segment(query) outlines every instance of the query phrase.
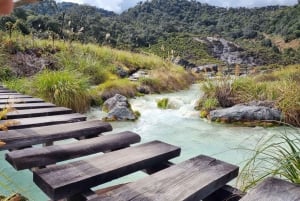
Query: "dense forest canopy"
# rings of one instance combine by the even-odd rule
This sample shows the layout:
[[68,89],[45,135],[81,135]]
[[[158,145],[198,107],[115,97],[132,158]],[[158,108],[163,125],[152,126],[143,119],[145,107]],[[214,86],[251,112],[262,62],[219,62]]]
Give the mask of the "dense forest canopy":
[[211,36],[221,37],[239,44],[243,45],[246,49],[251,46],[251,41],[255,40],[259,43],[263,54],[269,55],[274,53],[289,54],[293,57],[293,63],[298,59],[293,56],[299,52],[297,45],[291,49],[279,51],[280,48],[273,44],[269,36],[278,36],[286,42],[290,42],[294,40],[299,40],[300,36],[300,5],[290,6],[271,6],[259,8],[223,8],[201,3],[194,0],[190,1],[184,0],[156,0],[141,2],[134,7],[118,15],[112,12],[90,6],[71,3],[57,3],[52,0],[48,0],[35,4],[17,8],[11,16],[3,17],[0,20],[0,29],[4,31],[8,30],[13,31],[17,30],[25,34],[33,34],[38,37],[43,38],[51,37],[57,39],[74,40],[78,40],[82,42],[94,42],[120,48],[134,50],[143,49],[166,40],[170,38],[184,35],[189,36],[197,35],[202,37]]

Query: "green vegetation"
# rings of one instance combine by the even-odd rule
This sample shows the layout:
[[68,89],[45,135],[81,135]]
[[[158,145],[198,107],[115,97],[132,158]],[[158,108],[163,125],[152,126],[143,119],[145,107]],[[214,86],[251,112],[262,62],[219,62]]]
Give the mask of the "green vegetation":
[[[103,46],[101,47],[93,44],[65,43],[62,41],[56,41],[53,45],[51,40],[43,40],[35,39],[33,45],[31,37],[22,37],[22,41],[18,41],[20,34],[14,34],[10,40],[4,34],[0,40],[4,42],[0,48],[4,58],[12,58],[12,60],[5,60],[1,61],[4,67],[0,72],[0,76],[7,86],[20,92],[42,98],[61,106],[69,107],[78,112],[85,112],[89,107],[91,102],[97,105],[101,104],[105,100],[117,93],[130,97],[139,96],[138,88],[141,86],[148,88],[150,93],[158,93],[179,90],[186,88],[194,81],[193,76],[186,72],[180,67],[153,55],[147,55],[118,50]],[[134,82],[129,80],[128,76],[138,70],[147,70],[149,77],[142,78]],[[126,72],[125,78],[121,78],[119,68]]]
[[199,109],[206,110],[204,103],[210,102],[210,99],[216,99],[221,107],[229,107],[241,103],[246,103],[252,101],[274,101],[275,107],[282,111],[284,115],[283,122],[296,126],[300,126],[300,76],[300,65],[293,65],[276,70],[269,74],[265,74],[241,78],[237,78],[233,80],[229,80],[222,78],[219,80],[205,82],[202,86],[202,89],[204,93],[203,99],[199,101]]
[[175,34],[165,39],[167,40],[160,39],[157,43],[147,47],[141,49],[146,52],[152,53],[166,59],[173,60],[177,58],[188,60],[191,63],[198,65],[202,65],[210,63],[216,64],[220,64],[222,62],[210,55],[207,45],[196,41],[199,36],[194,36],[190,34],[175,35]]
[[[6,31],[8,35],[14,35],[14,32],[19,32],[25,35],[30,35],[34,38],[51,39],[51,46],[59,39],[67,40],[72,45],[76,40],[85,43],[93,43],[137,51],[150,52],[168,59],[174,56],[178,56],[198,65],[210,63],[219,63],[216,59],[212,57],[211,53],[205,45],[195,42],[195,38],[200,39],[207,36],[219,36],[236,43],[246,50],[245,54],[250,55],[266,64],[280,63],[284,64],[299,63],[300,39],[299,24],[300,8],[299,4],[294,6],[271,6],[260,8],[231,8],[227,9],[213,6],[195,1],[154,0],[142,2],[119,15],[108,11],[89,6],[69,3],[57,3],[53,0],[46,0],[36,4],[17,8],[11,16],[0,17],[0,30]],[[96,68],[91,72],[98,72]],[[278,37],[282,42],[278,43]],[[102,81],[94,80],[95,83]]]
[[98,86],[95,90],[97,97],[101,97],[102,100],[105,100],[112,97],[116,94],[120,94],[127,97],[133,97],[137,95],[137,83],[135,83],[127,79],[118,79],[120,80],[116,80],[108,81]]
[[299,134],[299,130],[293,128],[293,132],[289,132],[281,133],[277,135],[273,135],[270,137],[263,137],[256,146],[254,150],[246,150],[253,153],[251,158],[247,160],[246,165],[242,168],[241,173],[238,179],[238,184],[242,190],[246,191],[256,185],[267,177],[271,176],[275,176],[280,177],[296,184],[300,184],[300,156],[299,158],[300,149],[299,145],[300,141]]
[[24,79],[18,79],[7,81],[5,84],[10,88],[45,99],[47,101],[52,102],[58,105],[71,108],[75,111],[80,112],[85,112],[89,107],[90,103],[90,99],[88,91],[88,80],[81,75],[76,72],[62,71],[42,71],[30,79],[22,78]]
[[168,98],[164,98],[157,101],[157,107],[161,109],[167,109],[168,107],[169,99]]

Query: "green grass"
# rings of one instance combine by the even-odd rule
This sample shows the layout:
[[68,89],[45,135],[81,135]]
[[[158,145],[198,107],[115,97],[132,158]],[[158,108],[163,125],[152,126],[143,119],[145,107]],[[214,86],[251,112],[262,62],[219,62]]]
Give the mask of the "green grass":
[[253,187],[258,183],[263,180],[267,177],[272,176],[279,177],[283,179],[287,180],[293,183],[300,184],[300,146],[299,130],[293,128],[293,132],[288,132],[282,133],[268,137],[263,137],[256,146],[253,150],[246,150],[253,154],[247,161],[245,165],[242,169],[240,175],[238,179],[238,184],[241,189],[245,191]]
[[157,100],[157,107],[161,109],[168,109],[169,99],[167,98],[162,98],[164,99]]
[[69,72],[71,71],[44,71],[40,73],[29,79],[24,78],[22,79],[17,79],[5,82],[7,87],[18,91],[23,93],[30,94],[34,96],[43,98],[45,100],[53,103],[59,106],[62,106],[70,108],[77,112],[86,112],[90,105],[90,100],[88,80],[80,74],[75,71]]
[[101,97],[102,100],[106,100],[112,97],[116,94],[120,94],[127,97],[133,97],[137,95],[137,83],[131,81],[127,79],[117,79],[119,80],[114,80],[108,81],[100,85],[94,89],[94,96]]

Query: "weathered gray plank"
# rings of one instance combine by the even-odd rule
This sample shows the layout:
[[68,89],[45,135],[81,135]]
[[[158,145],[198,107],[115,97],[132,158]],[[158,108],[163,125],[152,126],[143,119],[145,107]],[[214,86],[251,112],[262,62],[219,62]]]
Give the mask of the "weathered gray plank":
[[23,95],[21,93],[15,92],[3,92],[2,94],[0,89],[0,93],[1,97],[3,95]]
[[300,185],[293,184],[283,180],[275,178],[268,178],[244,196],[241,200],[242,201],[299,201],[300,199]]
[[134,172],[140,170],[147,168],[168,160],[179,155],[180,153],[180,148],[164,143],[157,141],[146,143],[141,145],[112,152],[96,157],[92,157],[88,159],[74,162],[62,165],[57,165],[52,167],[36,170],[33,173],[33,178],[35,183],[51,198],[55,200],[76,194],[84,191],[90,188]]
[[41,108],[35,109],[17,110],[13,111],[8,113],[5,117],[5,119],[13,119],[24,118],[33,117],[48,116],[53,115],[68,114],[72,113],[72,110],[68,108],[62,107],[55,107],[51,108]]
[[[7,143],[1,147],[0,146],[0,150],[13,149],[39,144],[47,143],[55,141],[62,140],[70,138],[76,138],[83,137],[91,135],[95,135],[112,130],[111,124],[98,120],[94,120],[92,121],[87,121],[72,123],[63,124],[57,125],[47,126],[16,130],[0,131],[0,140]],[[82,115],[75,114],[71,114],[69,118],[66,118],[66,120],[71,118],[82,118]],[[62,116],[54,116],[54,118],[58,119],[68,115],[64,115]]]
[[122,132],[122,133],[111,135],[107,135],[90,139],[80,141],[68,144],[62,145],[58,145],[46,147],[38,148],[31,148],[20,150],[14,151],[6,154],[6,160],[12,164],[14,168],[18,170],[29,169],[35,167],[39,167],[57,163],[58,162],[97,153],[102,152],[123,148],[131,144],[135,143],[140,142],[141,139],[139,135],[132,132]]
[[8,100],[12,99],[27,98],[32,98],[32,96],[20,94],[10,95],[4,95],[0,93],[0,99],[10,99]]
[[141,201],[152,201],[156,200],[169,201],[197,201],[206,197],[223,186],[238,175],[238,167],[215,159],[207,156],[200,155],[200,156],[193,158],[182,163],[171,167],[135,182],[126,185],[117,189],[98,196],[99,197],[91,201]]
[[35,127],[42,126],[53,125],[58,124],[75,122],[82,121],[86,120],[86,116],[76,113],[72,114],[58,115],[39,117],[27,118],[7,120],[0,120],[0,125],[1,123],[5,123],[8,121],[15,121],[18,123],[14,125],[13,125],[8,128],[9,130],[14,129],[18,129]]
[[202,200],[205,201],[214,201],[218,200],[227,201],[238,201],[247,193],[245,193],[238,189],[228,185],[226,185],[221,188],[217,190],[207,197]]
[[4,104],[17,103],[34,103],[45,102],[41,99],[37,98],[18,98],[16,99],[0,99],[0,104]]
[[12,90],[5,89],[1,88],[0,91],[0,93],[18,93],[16,91]]
[[44,108],[57,107],[54,104],[46,102],[41,102],[43,103],[27,103],[21,104],[23,103],[18,104],[2,105],[0,105],[0,110],[3,110],[4,108],[11,107],[18,110],[29,109],[40,108]]

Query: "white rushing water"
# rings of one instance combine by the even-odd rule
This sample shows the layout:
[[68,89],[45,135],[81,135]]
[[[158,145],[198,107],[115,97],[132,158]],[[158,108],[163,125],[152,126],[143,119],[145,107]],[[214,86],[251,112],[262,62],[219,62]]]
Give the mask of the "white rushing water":
[[[129,130],[140,134],[142,138],[142,142],[146,142],[154,140],[159,140],[181,147],[181,156],[173,160],[176,163],[200,154],[209,155],[222,160],[241,166],[243,162],[248,155],[245,149],[254,147],[259,139],[264,136],[282,131],[282,128],[270,128],[266,129],[261,127],[249,128],[237,127],[230,125],[223,125],[212,123],[199,118],[199,112],[193,109],[196,102],[201,95],[200,89],[200,85],[194,85],[188,90],[169,94],[157,95],[149,95],[131,100],[131,104],[134,110],[138,110],[142,115],[137,122],[113,122],[113,133]],[[22,193],[31,200],[40,201],[47,200],[47,197],[32,183],[32,174],[28,171],[16,171],[4,160],[4,152],[0,152],[0,193],[12,193],[11,189]],[[174,104],[177,109],[162,110],[157,108],[156,101],[162,98],[169,98],[170,102]],[[97,119],[102,118],[105,114],[98,108],[93,108],[88,114],[89,119]],[[145,175],[141,174],[132,175],[121,180],[122,182],[136,179]],[[1,183],[8,184],[8,189],[2,187]],[[114,181],[114,184],[120,181]]]

